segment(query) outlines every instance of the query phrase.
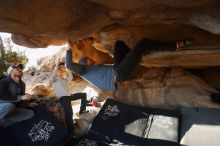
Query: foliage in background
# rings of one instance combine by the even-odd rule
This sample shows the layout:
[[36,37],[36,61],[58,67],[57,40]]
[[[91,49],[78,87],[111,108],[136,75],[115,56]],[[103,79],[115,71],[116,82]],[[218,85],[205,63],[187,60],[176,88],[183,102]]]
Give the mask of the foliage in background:
[[9,66],[13,64],[16,64],[21,63],[25,66],[26,65],[28,61],[27,57],[26,57],[24,52],[18,52],[12,51],[12,42],[10,38],[7,38],[3,41],[0,35],[0,63],[1,61],[0,70],[0,77],[6,75],[6,71]]

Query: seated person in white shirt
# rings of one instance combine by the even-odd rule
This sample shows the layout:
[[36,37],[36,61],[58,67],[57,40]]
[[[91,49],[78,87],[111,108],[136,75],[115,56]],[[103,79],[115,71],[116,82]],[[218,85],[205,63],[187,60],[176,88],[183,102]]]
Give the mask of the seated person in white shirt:
[[52,85],[55,91],[57,97],[59,98],[63,96],[71,96],[69,85],[70,81],[71,82],[73,78],[71,71],[66,68],[64,62],[58,62],[56,65],[52,74],[50,77],[50,81],[52,82]]
[[86,111],[86,105],[87,97],[86,93],[79,93],[71,94],[71,91],[69,87],[69,83],[72,81],[73,77],[71,71],[66,68],[64,62],[58,62],[56,65],[54,70],[50,78],[50,80],[55,91],[56,95],[58,98],[60,103],[64,109],[65,110],[66,120],[68,130],[68,134],[69,138],[72,138],[74,135],[73,121],[72,117],[73,113],[71,103],[71,101],[81,99],[81,104],[79,114],[80,114]]

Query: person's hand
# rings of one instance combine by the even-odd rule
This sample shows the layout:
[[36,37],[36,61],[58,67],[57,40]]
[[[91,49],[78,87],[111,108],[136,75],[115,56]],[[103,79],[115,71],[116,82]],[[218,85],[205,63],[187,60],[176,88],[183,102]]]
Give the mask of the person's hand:
[[31,98],[32,97],[28,94],[24,94],[26,95],[21,96],[21,100],[30,100]]
[[38,106],[38,103],[36,102],[30,102],[29,105],[30,107],[34,107]]
[[66,40],[68,41],[68,45],[67,50],[71,50],[71,48],[73,41],[69,38]]

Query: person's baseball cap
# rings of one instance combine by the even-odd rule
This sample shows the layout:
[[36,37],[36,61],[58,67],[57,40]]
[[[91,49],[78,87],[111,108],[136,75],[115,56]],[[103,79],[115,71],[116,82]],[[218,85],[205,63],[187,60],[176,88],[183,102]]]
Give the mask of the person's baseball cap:
[[7,74],[9,75],[14,68],[19,68],[23,69],[23,64],[18,64],[14,65],[9,66],[8,70],[7,68]]

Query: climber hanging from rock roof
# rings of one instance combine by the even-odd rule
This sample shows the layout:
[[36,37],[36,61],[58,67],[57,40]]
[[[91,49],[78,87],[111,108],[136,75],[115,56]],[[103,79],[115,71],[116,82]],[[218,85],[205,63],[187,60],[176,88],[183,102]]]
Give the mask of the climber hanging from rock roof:
[[125,81],[129,80],[134,73],[143,55],[146,55],[154,52],[165,51],[174,51],[178,48],[182,48],[186,46],[186,41],[168,42],[160,42],[147,39],[142,39],[142,40],[138,42],[136,46],[132,49],[129,48],[124,42],[119,40],[115,42],[114,51],[114,64],[95,64],[95,61],[88,57],[82,57],[79,61],[78,63],[73,63],[72,60],[72,52],[70,48],[71,40],[68,40],[69,48],[66,52],[66,67],[70,70],[77,74],[91,83],[97,87],[102,90],[116,90],[117,88],[117,82],[121,83]]

